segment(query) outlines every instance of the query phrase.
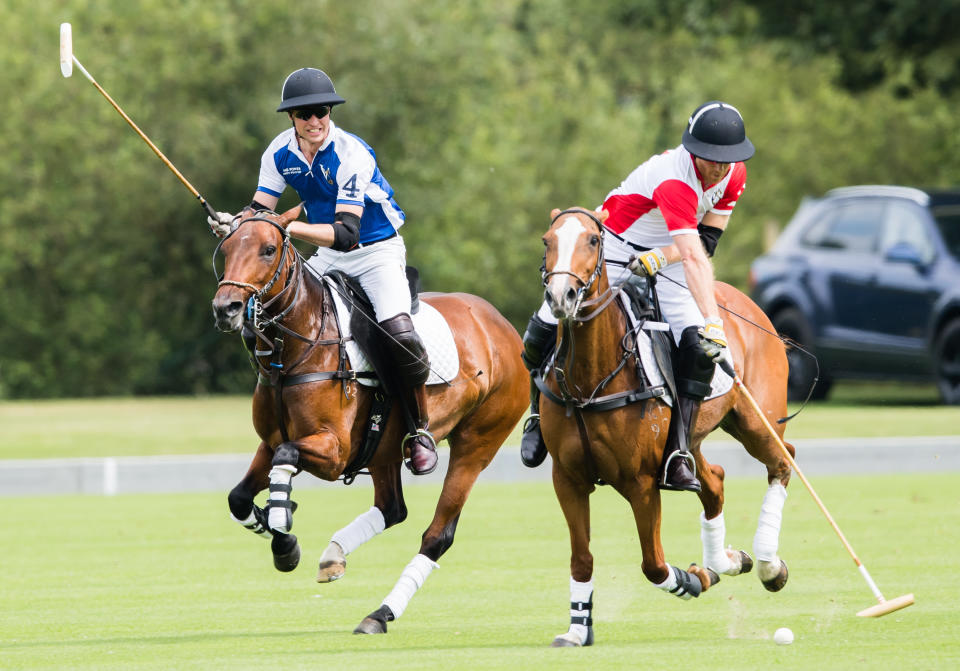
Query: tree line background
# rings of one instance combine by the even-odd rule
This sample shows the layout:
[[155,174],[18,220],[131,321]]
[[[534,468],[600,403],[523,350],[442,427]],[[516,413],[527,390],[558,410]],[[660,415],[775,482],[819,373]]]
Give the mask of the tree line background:
[[[71,21],[75,56],[216,209],[236,211],[250,200],[256,186],[260,154],[288,121],[275,111],[285,75],[303,65],[325,69],[348,102],[335,110],[334,121],[370,142],[407,215],[408,262],[420,268],[425,290],[472,292],[490,300],[521,330],[540,301],[541,242],[552,207],[594,206],[647,156],[677,145],[688,115],[703,101],[719,98],[739,107],[758,154],[748,163],[748,185],[714,260],[718,278],[744,288],[751,259],[764,251],[771,230],[784,226],[802,198],[848,184],[884,183],[934,187],[960,186],[960,140],[956,111],[960,102],[960,2],[709,0],[382,0],[263,3],[256,0],[90,0],[59,4],[9,0],[1,6],[0,78],[0,398],[250,391],[254,382],[238,338],[215,331],[209,306],[216,284],[209,259],[216,244],[194,199],[78,71],[63,80],[58,67],[59,23]],[[296,204],[289,190],[280,207]]]

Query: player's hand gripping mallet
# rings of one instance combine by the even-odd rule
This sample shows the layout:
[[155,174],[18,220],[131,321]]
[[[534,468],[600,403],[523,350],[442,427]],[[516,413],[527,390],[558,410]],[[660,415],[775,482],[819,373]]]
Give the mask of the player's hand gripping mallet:
[[744,384],[742,380],[728,363],[724,361],[719,364],[733,379],[740,392],[744,396],[766,428],[782,450],[784,456],[793,470],[801,480],[853,559],[863,577],[879,603],[858,612],[857,615],[863,617],[879,617],[914,604],[914,597],[912,593],[900,596],[890,600],[886,600],[834,520],[800,469],[784,443],[765,416],[762,410]]
[[79,70],[94,86],[133,129],[142,138],[161,160],[166,165],[197,199],[209,216],[216,220],[218,215],[215,210],[185,178],[179,171],[129,117],[100,85],[93,78],[74,55],[72,48],[72,31],[70,23],[62,23],[60,27],[60,65],[62,74],[66,78],[71,77],[74,63]]

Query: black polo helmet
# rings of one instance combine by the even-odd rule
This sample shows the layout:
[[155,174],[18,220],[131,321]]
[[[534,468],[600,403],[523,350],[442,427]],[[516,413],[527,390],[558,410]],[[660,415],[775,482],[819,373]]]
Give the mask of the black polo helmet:
[[756,149],[746,136],[743,119],[738,110],[731,105],[718,101],[710,101],[697,108],[691,116],[682,137],[682,145],[693,155],[707,160],[723,163],[732,163],[746,161],[754,155]]
[[282,87],[282,98],[281,105],[277,108],[278,112],[316,105],[335,105],[345,103],[344,99],[337,94],[332,81],[327,74],[316,68],[302,68],[291,73],[286,79]]

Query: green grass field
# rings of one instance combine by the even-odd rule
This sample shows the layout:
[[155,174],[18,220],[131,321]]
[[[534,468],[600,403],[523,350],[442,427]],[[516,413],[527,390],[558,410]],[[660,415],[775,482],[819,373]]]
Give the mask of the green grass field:
[[[0,459],[161,455],[170,454],[252,453],[258,441],[252,429],[250,398],[228,395],[224,397],[180,397],[0,402]],[[810,403],[788,426],[786,439],[922,435],[926,436],[960,434],[960,407],[939,406],[933,387],[871,384],[841,384],[829,403]],[[519,445],[519,425],[506,444]],[[725,434],[717,432],[714,438],[727,439]]]
[[[352,636],[352,628],[381,602],[418,546],[439,491],[433,484],[407,487],[410,517],[349,557],[346,578],[327,586],[314,583],[316,562],[332,533],[370,505],[371,489],[294,490],[300,504],[294,527],[303,547],[302,565],[289,575],[274,571],[268,545],[228,519],[225,494],[4,498],[4,548],[0,578],[0,668],[7,670],[216,669],[419,669],[959,669],[960,594],[953,577],[960,568],[955,535],[960,521],[960,473],[916,476],[820,478],[814,485],[888,599],[913,591],[916,605],[878,619],[861,619],[854,613],[877,602],[846,551],[798,480],[790,485],[780,551],[790,566],[790,582],[780,594],[766,593],[754,574],[726,578],[698,600],[682,602],[651,587],[640,572],[640,547],[626,503],[607,487],[592,496],[596,645],[586,649],[550,649],[548,643],[568,626],[568,547],[565,527],[550,484],[478,484],[461,518],[455,544],[386,636]],[[663,532],[666,560],[681,567],[699,559],[698,501],[693,495],[666,493]],[[749,551],[765,483],[760,479],[731,479],[727,486],[727,542]],[[774,629],[792,627],[796,641],[785,648],[771,642]]]

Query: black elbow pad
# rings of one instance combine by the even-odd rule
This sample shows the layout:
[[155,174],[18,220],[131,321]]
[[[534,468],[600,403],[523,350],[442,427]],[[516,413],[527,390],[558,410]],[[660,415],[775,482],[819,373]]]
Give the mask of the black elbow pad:
[[348,212],[341,211],[336,213],[334,220],[334,241],[330,248],[339,251],[348,251],[356,246],[359,241],[360,218],[355,214]]
[[719,239],[724,229],[698,224],[698,232],[708,258],[713,256]]

